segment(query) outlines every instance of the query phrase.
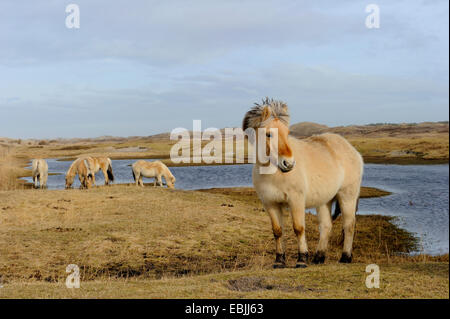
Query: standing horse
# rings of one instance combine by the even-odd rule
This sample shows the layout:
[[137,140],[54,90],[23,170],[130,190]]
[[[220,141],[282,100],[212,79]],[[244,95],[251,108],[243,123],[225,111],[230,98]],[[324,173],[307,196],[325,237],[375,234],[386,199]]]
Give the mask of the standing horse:
[[[305,208],[316,208],[319,223],[320,239],[312,263],[324,263],[332,224],[331,210],[333,201],[336,201],[336,209],[333,219],[342,212],[344,237],[343,251],[339,262],[346,263],[351,262],[356,213],[363,171],[363,161],[361,156],[358,152],[349,142],[339,135],[326,133],[301,140],[288,136],[290,119],[287,105],[283,102],[266,99],[260,104],[256,104],[245,116],[243,122],[243,129],[253,128],[258,132],[262,128],[267,130],[265,141],[267,149],[273,151],[273,137],[268,129],[277,129],[278,148],[275,152],[278,157],[270,160],[269,165],[275,165],[275,172],[271,174],[261,174],[260,168],[266,165],[257,159],[253,169],[253,183],[257,193],[271,219],[273,232],[276,243],[276,257],[274,268],[285,268],[285,255],[282,243],[283,206],[289,208],[292,216],[293,226],[298,242],[298,253],[297,268],[305,267],[308,260],[308,249],[305,236]],[[256,145],[256,150],[265,144]]]
[[164,177],[166,181],[167,187],[173,189],[176,181],[175,177],[172,174],[165,164],[159,161],[149,162],[143,160],[139,160],[132,165],[132,169],[133,177],[136,183],[136,186],[141,185],[143,188],[143,177],[151,178],[153,177],[155,178],[154,185],[156,188],[156,185],[162,186],[162,177]]
[[94,174],[91,167],[94,167],[94,160],[90,157],[80,157],[73,162],[68,170],[66,174],[65,180],[66,182],[65,187],[66,189],[71,188],[75,177],[77,173],[80,181],[80,188],[84,188],[89,189],[92,183]]
[[[48,172],[48,166],[47,162],[43,159],[34,159],[32,162],[32,175],[35,188],[46,188],[47,186]],[[39,187],[38,187],[38,183],[39,183]]]
[[93,184],[95,187],[95,174],[101,169],[104,176],[105,181],[105,185],[109,185],[110,180],[112,182],[114,181],[114,177],[112,168],[112,164],[110,158],[104,157],[91,157],[93,161],[91,168],[93,175],[92,173]]

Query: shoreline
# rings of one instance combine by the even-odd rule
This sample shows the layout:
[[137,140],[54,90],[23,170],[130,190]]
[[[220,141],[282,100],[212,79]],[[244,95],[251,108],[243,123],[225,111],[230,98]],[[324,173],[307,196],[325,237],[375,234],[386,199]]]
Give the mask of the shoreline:
[[[449,158],[427,158],[427,159],[415,157],[385,157],[367,156],[363,156],[364,164],[399,165],[432,165],[449,164]],[[234,161],[231,163],[204,163],[206,162],[196,163],[191,162],[189,163],[173,163],[172,161],[168,161],[171,157],[168,155],[149,155],[142,154],[138,155],[105,155],[112,160],[157,159],[165,163],[168,167],[191,166],[208,166],[231,165],[252,164],[254,163],[249,163],[246,157],[244,163],[238,163]],[[48,157],[44,157],[44,159],[54,159],[62,162],[73,161],[79,157],[75,156],[73,157],[62,157],[56,158]]]

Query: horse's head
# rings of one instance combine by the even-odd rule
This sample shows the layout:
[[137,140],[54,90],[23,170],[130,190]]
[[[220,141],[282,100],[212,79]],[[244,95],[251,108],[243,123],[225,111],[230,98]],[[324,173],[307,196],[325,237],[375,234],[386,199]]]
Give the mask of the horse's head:
[[70,189],[72,186],[74,180],[74,176],[72,176],[68,174],[66,174],[65,179],[65,187],[66,189]]
[[[265,131],[266,155],[274,154],[275,151],[277,155],[277,167],[284,173],[291,171],[295,165],[295,160],[293,156],[291,148],[288,141],[289,127],[289,114],[287,105],[283,102],[267,98],[261,104],[257,104],[249,111],[246,114],[243,121],[243,129],[252,128],[256,130],[257,136],[260,129],[264,129]],[[277,143],[275,143],[274,134],[277,134]]]
[[173,189],[175,188],[174,185],[176,181],[176,178],[172,175],[170,174],[166,180],[167,187]]

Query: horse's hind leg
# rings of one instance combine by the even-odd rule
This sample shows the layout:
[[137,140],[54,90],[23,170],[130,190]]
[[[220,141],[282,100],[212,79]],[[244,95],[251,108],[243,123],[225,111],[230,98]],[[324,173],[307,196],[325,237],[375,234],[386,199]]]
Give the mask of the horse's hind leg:
[[109,185],[109,181],[108,176],[106,169],[102,169],[102,172],[104,176],[105,184],[105,185]]
[[43,181],[43,188],[46,189],[47,188],[48,174],[45,174]]
[[44,179],[45,181],[45,175],[44,177],[42,173],[39,177],[39,181],[40,187],[41,189],[45,188],[45,184]]
[[350,263],[352,260],[352,248],[354,236],[354,232],[355,228],[357,203],[359,195],[358,191],[356,194],[352,194],[338,195],[339,202],[342,213],[343,223],[344,239],[343,250],[342,255],[340,261],[342,263]]
[[330,202],[317,208],[316,209],[319,222],[319,228],[320,236],[318,245],[313,259],[313,263],[317,264],[324,263],[327,250],[328,246],[329,238],[331,231],[332,227],[331,212],[332,204],[332,200]]
[[270,217],[272,225],[272,228],[275,240],[276,248],[276,258],[274,263],[273,268],[284,268],[286,261],[282,243],[282,238],[283,218],[281,206],[278,204],[271,204],[269,205],[264,205],[265,209],[268,213]]

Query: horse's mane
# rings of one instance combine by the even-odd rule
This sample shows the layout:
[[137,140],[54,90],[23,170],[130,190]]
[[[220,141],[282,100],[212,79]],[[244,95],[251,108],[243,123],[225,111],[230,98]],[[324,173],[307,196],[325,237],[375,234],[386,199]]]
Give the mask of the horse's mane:
[[75,168],[75,164],[78,162],[79,158],[78,158],[74,161],[73,161],[68,170],[66,174],[66,175],[70,175],[71,176],[76,174],[76,172],[74,172]]
[[[278,119],[286,125],[289,126],[290,117],[289,114],[287,103],[277,100],[267,98],[263,99],[261,104],[257,103],[247,112],[243,120],[242,128],[245,130],[248,128],[258,128],[264,126],[265,123],[274,119]],[[266,119],[261,118],[267,106],[270,112],[270,116]]]

